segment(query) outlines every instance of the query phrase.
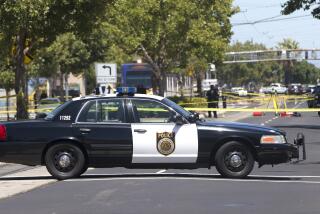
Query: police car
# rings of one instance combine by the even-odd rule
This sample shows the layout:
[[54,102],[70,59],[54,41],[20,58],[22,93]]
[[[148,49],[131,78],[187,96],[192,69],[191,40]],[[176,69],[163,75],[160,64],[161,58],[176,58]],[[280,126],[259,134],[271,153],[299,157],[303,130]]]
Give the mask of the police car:
[[199,119],[198,115],[188,111],[166,98],[150,95],[134,94],[134,90],[129,88],[121,88],[116,95],[90,96],[74,99],[59,106],[42,119],[25,121],[7,122],[0,124],[0,161],[29,165],[45,165],[52,176],[60,180],[77,177],[83,173],[90,167],[110,167],[176,169],[191,169],[215,166],[222,176],[232,178],[245,178],[252,170],[256,161],[260,166],[267,164],[277,164],[287,162],[293,159],[299,159],[299,146],[304,146],[303,134],[299,136],[293,144],[288,143],[284,132],[276,129],[246,124],[234,123],[208,122]]

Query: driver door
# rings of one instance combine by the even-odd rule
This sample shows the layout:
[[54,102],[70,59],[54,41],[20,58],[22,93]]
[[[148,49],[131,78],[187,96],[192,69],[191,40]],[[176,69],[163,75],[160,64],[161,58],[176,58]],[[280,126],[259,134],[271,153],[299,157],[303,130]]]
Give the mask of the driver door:
[[198,134],[196,124],[190,124],[188,123],[180,125],[172,122],[172,116],[178,114],[173,110],[159,101],[147,99],[131,99],[129,103],[134,119],[134,123],[131,124],[131,127],[133,139],[133,152],[132,163],[196,163],[198,155]]

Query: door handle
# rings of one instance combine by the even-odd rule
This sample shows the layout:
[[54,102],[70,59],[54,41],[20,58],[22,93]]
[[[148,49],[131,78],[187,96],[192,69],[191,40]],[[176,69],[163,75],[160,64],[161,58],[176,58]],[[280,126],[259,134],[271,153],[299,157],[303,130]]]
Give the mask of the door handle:
[[80,128],[80,132],[83,134],[87,134],[91,132],[91,129],[87,128]]
[[134,132],[141,133],[146,133],[148,131],[144,129],[134,129]]

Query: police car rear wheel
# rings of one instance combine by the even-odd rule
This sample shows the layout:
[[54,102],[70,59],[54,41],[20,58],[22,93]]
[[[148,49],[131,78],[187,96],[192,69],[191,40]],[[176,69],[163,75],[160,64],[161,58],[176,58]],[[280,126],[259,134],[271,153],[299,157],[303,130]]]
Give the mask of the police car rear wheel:
[[83,172],[85,168],[85,157],[83,153],[80,148],[72,144],[68,143],[64,143],[60,144],[57,144],[50,147],[47,151],[45,157],[45,162],[48,172],[54,177],[59,180],[62,180],[80,176]]
[[252,154],[249,148],[245,145],[239,142],[233,141],[225,144],[220,147],[217,152],[215,156],[215,163],[217,170],[222,176],[230,178],[243,178],[247,176],[252,170],[254,166],[254,159]]

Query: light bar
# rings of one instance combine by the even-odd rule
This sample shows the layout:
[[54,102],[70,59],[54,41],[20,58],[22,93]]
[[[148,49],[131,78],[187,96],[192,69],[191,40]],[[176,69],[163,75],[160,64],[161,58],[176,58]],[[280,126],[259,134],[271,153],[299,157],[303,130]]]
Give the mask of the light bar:
[[132,95],[136,93],[137,91],[138,90],[134,87],[118,87],[117,89],[117,93],[123,95]]

